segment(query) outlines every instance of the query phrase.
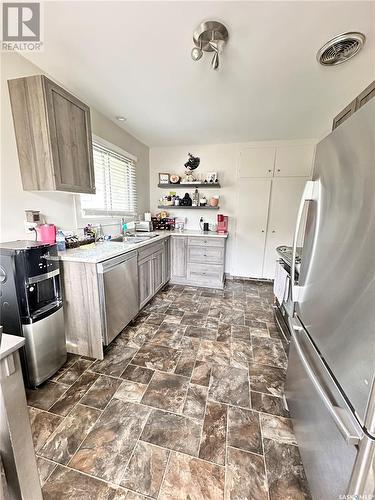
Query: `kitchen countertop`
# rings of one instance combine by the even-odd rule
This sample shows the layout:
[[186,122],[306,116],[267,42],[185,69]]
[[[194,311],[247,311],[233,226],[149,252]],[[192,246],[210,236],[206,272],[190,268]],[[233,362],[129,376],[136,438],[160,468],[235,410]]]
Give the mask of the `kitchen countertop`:
[[115,242],[107,241],[94,244],[86,245],[77,248],[69,249],[63,252],[59,252],[59,258],[63,261],[91,263],[95,264],[117,256],[143,247],[162,240],[172,235],[175,236],[184,236],[216,238],[227,238],[228,234],[218,234],[215,232],[206,232],[195,230],[181,231],[155,232],[158,235],[147,241],[134,244],[126,242]]
[[25,341],[26,340],[22,337],[17,336],[3,333],[1,338],[0,359],[3,359],[8,356],[12,353],[16,351],[24,345]]
[[186,230],[182,231],[174,230],[176,231],[168,232],[168,235],[179,236],[203,237],[218,238],[226,238],[228,237],[228,233],[224,234],[219,234],[215,232],[211,231],[206,232],[199,230]]

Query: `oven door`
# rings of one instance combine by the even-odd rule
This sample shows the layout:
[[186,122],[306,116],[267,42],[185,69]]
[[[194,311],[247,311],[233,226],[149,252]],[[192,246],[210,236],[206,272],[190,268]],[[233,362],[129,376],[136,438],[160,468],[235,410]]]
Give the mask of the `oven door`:
[[290,319],[293,315],[294,309],[291,292],[291,287],[290,266],[281,259],[277,261],[276,268],[274,285],[275,303],[275,318],[278,325],[286,342],[289,343],[291,335],[290,331],[289,322]]

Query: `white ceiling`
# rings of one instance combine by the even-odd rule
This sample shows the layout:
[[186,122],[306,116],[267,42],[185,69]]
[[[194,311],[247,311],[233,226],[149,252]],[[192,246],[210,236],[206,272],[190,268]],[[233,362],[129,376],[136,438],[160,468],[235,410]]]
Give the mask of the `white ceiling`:
[[[124,128],[150,146],[204,143],[212,143],[319,137],[328,130],[333,116],[375,78],[375,2],[326,2],[198,2],[177,2],[77,1],[71,2],[45,2],[45,35],[44,52],[26,55],[29,59],[110,118],[121,114],[128,118]],[[209,19],[223,21],[229,30],[229,40],[221,59],[222,65],[217,73],[210,68],[211,54],[206,54],[199,62],[193,62],[190,56],[193,31],[200,22]],[[317,50],[334,35],[351,30],[359,30],[366,34],[367,42],[362,52],[348,63],[330,68],[319,66],[315,59]]]

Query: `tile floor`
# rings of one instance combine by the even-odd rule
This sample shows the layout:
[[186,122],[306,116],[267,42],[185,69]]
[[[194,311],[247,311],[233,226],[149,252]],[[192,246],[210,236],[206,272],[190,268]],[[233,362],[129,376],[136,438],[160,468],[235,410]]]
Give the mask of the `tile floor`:
[[27,394],[37,460],[45,499],[66,499],[135,500],[145,498],[197,500],[201,499],[298,500],[310,497],[290,419],[282,404],[282,398],[287,358],[275,324],[271,305],[273,298],[271,284],[249,281],[228,281],[224,291],[167,285],[144,309],[133,324],[125,329],[107,350],[103,362],[70,355],[67,363],[54,377],[38,389]]

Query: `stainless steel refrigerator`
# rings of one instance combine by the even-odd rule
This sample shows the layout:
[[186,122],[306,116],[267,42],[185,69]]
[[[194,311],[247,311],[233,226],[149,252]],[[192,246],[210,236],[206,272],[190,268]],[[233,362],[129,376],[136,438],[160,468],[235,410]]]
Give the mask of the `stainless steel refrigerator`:
[[318,144],[312,181],[307,182],[299,210],[294,245],[294,265],[297,237],[303,225],[305,230],[301,264],[298,282],[293,282],[293,297],[295,301],[295,316],[292,321],[292,337],[287,375],[286,396],[303,462],[313,498],[321,500],[356,498],[375,499],[375,391],[374,383],[375,363],[375,98]]

